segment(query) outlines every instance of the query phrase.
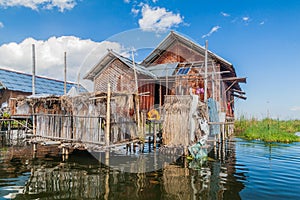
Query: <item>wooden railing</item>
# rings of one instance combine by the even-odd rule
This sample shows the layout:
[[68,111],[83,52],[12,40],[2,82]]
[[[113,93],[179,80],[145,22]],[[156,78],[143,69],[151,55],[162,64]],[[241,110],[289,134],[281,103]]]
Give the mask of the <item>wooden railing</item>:
[[52,139],[70,141],[74,141],[86,143],[104,144],[104,133],[103,118],[99,116],[73,116],[50,114],[36,114],[36,136]]

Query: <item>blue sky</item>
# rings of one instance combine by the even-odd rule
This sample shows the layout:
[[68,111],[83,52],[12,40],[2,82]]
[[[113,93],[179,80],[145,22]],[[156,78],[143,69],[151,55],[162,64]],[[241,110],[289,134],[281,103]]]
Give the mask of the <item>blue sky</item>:
[[[155,47],[169,28],[190,37],[202,46],[208,40],[210,50],[232,63],[236,69],[238,76],[247,77],[248,83],[241,85],[247,94],[247,101],[237,100],[236,109],[238,115],[244,114],[248,117],[266,118],[268,111],[273,118],[285,119],[300,118],[300,81],[299,76],[300,72],[300,1],[296,0],[285,1],[281,0],[211,0],[207,1],[197,0],[171,0],[167,1],[159,0],[138,1],[128,0],[17,0],[0,0],[0,66],[21,71],[30,72],[31,64],[31,44],[36,43],[37,59],[37,72],[41,75],[62,79],[63,52],[67,50],[69,71],[68,80],[75,81],[86,72],[88,66],[92,66],[105,52],[108,47],[124,52],[124,47],[111,38],[121,38],[129,35],[133,29],[148,33],[152,33],[153,37],[143,37],[145,48]],[[159,39],[154,41],[155,36]]]

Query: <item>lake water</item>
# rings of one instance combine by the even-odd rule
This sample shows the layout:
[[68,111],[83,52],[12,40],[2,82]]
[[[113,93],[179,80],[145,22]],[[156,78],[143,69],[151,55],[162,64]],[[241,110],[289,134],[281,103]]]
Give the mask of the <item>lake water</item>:
[[0,163],[0,199],[7,199],[120,199],[179,199],[265,199],[300,199],[300,143],[284,144],[268,144],[258,141],[245,141],[241,139],[233,138],[232,140],[210,152],[208,159],[200,162],[189,162],[179,159],[173,163],[167,163],[160,169],[144,173],[131,173],[113,169],[101,163],[87,152],[76,152],[67,157],[57,156],[57,150],[51,149],[37,155],[33,156],[30,147],[2,147]]

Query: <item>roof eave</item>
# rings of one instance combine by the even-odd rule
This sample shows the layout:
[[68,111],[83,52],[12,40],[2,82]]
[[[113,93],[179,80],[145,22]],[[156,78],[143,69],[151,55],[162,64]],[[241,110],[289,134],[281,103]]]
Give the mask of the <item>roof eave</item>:
[[[112,51],[107,51],[107,53],[103,56],[101,57],[100,61],[96,64],[94,66],[83,78],[84,79],[90,80],[93,81],[93,80],[96,75],[97,74],[101,71],[102,71],[105,66],[111,61],[114,57],[113,57],[109,55],[114,55],[110,52]],[[106,58],[108,58],[106,57],[110,56],[110,61],[106,62],[106,64],[104,63]]]
[[[141,62],[148,67],[154,59],[167,48],[175,41],[178,40],[185,44],[186,46],[190,46],[200,53],[203,54],[205,54],[205,48],[193,41],[173,31],[171,31],[161,43]],[[223,58],[208,50],[208,54],[211,58],[228,65],[232,66],[232,64]]]

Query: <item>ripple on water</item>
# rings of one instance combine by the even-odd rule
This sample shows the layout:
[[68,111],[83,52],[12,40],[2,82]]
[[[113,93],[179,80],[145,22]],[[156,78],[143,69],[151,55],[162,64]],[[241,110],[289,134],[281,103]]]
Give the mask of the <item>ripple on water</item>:
[[300,195],[296,191],[300,191],[300,180],[299,178],[300,170],[299,166],[300,162],[300,143],[284,144],[268,144],[258,141],[250,142],[250,145],[245,145],[246,141],[244,141],[236,145],[236,160],[240,165],[236,165],[237,174],[243,173],[247,180],[248,181],[244,181],[246,187],[241,193],[241,197],[244,199],[270,199],[274,196],[274,199],[299,199]]

